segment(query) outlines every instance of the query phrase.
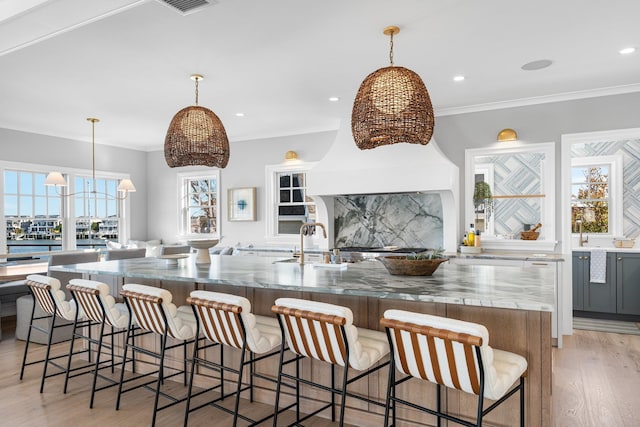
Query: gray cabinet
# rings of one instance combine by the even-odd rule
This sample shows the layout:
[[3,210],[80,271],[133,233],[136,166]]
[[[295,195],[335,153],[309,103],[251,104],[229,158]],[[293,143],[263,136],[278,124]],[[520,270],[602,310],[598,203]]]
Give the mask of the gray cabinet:
[[640,253],[612,253],[609,255],[615,255],[616,261],[617,307],[617,313],[621,314],[640,315]]
[[573,269],[573,302],[574,310],[609,313],[616,313],[617,305],[616,260],[615,253],[607,253],[607,270],[605,283],[594,283],[590,281],[590,252],[574,252],[572,261]]
[[573,252],[572,262],[573,280],[572,286],[573,290],[573,310],[632,315],[640,315],[640,253],[627,253],[611,252],[607,253],[607,266],[606,283],[590,283],[590,252]]

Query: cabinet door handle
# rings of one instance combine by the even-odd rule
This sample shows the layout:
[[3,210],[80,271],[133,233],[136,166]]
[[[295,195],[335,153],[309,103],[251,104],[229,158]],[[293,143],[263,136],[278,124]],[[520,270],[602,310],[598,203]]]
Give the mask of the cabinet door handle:
[[584,258],[582,256],[578,256],[578,259],[581,260]]
[[618,261],[622,261],[623,258],[622,257],[618,257],[617,259]]

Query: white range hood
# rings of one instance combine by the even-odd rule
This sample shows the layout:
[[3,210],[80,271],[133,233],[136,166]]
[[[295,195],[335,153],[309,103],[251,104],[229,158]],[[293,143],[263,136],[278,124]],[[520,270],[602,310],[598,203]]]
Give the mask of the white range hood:
[[[446,251],[455,251],[457,246],[459,206],[459,168],[454,164],[441,152],[434,139],[426,146],[415,144],[395,144],[362,151],[356,146],[352,136],[350,126],[341,126],[334,143],[325,156],[308,174],[307,193],[313,197],[318,207],[318,220],[326,224],[333,224],[333,197],[340,195],[425,192],[440,194],[443,207],[443,242]],[[330,240],[329,247],[334,243]]]

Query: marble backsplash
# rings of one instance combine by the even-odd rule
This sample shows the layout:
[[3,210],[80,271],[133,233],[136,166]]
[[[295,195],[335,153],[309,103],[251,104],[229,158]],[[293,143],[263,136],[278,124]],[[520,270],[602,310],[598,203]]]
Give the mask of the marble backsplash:
[[439,194],[429,193],[362,195],[339,196],[334,198],[334,219],[335,247],[354,246],[377,247],[393,245],[400,247],[412,247],[439,248],[443,246],[443,215],[442,202]]

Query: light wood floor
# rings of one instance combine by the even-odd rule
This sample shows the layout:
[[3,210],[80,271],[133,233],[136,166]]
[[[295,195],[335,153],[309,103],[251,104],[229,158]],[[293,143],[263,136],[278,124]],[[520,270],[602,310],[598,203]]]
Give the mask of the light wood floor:
[[[640,426],[640,336],[626,335],[587,331],[575,331],[574,336],[565,337],[563,350],[553,349],[553,425],[557,427],[577,427]],[[63,380],[61,376],[48,379],[43,394],[38,393],[41,371],[41,366],[29,367],[23,380],[19,381],[19,371],[24,343],[14,339],[11,322],[3,321],[3,339],[0,343],[0,426],[34,426],[67,427],[71,425],[84,426],[145,426],[150,424],[153,393],[140,391],[126,394],[118,412],[114,410],[116,390],[112,389],[99,392],[93,409],[88,408],[89,375],[73,379],[66,395],[61,394]],[[231,426],[230,416],[214,409],[204,409],[190,415],[190,426]],[[184,405],[160,412],[157,423],[158,427],[182,425]],[[271,406],[245,402],[242,407],[254,417],[271,410]],[[337,425],[319,418],[305,424],[310,427],[321,427]],[[283,417],[283,422],[290,421],[292,417]]]

